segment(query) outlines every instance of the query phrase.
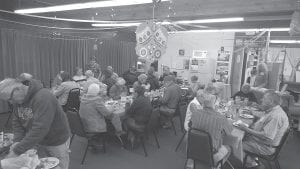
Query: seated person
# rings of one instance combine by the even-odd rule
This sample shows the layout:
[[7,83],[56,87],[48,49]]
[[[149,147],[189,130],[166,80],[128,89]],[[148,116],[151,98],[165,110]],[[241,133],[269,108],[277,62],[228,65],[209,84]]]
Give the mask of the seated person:
[[[91,84],[88,89],[87,93],[81,98],[80,110],[79,112],[80,116],[82,119],[84,127],[87,132],[93,132],[100,133],[107,132],[106,122],[105,119],[110,119],[116,131],[116,135],[119,136],[123,133],[121,121],[119,116],[113,113],[114,110],[108,110],[105,106],[105,104],[102,97],[100,97],[101,93],[106,92],[106,91],[102,90],[106,88],[100,88],[98,84]],[[101,138],[101,134],[97,135],[95,135],[93,140],[92,141],[93,147],[97,150],[99,144],[98,144]]]
[[135,138],[135,133],[144,131],[146,126],[147,125],[151,115],[152,111],[152,106],[149,99],[144,95],[145,89],[141,86],[137,85],[134,89],[134,100],[130,107],[126,110],[126,114],[128,115],[128,119],[126,120],[126,124],[128,132],[128,139],[133,145]]
[[135,82],[139,79],[137,79],[137,75],[135,66],[133,66],[128,69],[130,70],[125,71],[123,75],[123,79],[124,78],[126,82],[126,86],[132,86],[134,82]]
[[196,76],[192,76],[191,79],[191,83],[189,89],[189,95],[194,97],[195,96],[196,96],[198,90],[204,87],[198,82],[198,77]]
[[82,68],[78,67],[76,67],[75,72],[75,74],[72,79],[82,87],[83,87],[85,80],[86,82],[87,77],[83,75],[83,71]]
[[69,94],[69,93],[72,89],[79,88],[79,85],[75,82],[70,80],[70,75],[69,73],[64,71],[65,72],[62,72],[60,76],[62,80],[62,82],[53,92],[54,94],[57,98],[59,102],[62,106],[66,105]]
[[147,81],[147,77],[148,78],[146,74],[140,74],[138,77],[138,81],[137,81],[133,84],[133,88],[138,85],[140,85],[144,87],[146,91],[149,91],[150,89],[150,85]]
[[51,87],[52,91],[53,91],[59,87],[57,86],[60,86],[62,82],[61,75],[64,71],[61,71],[56,75],[51,83]]
[[97,78],[94,77],[94,73],[90,70],[88,70],[85,72],[86,78],[86,80],[83,84],[83,92],[84,94],[87,93],[88,88],[91,84],[95,83],[101,86],[101,85],[105,85],[104,84],[100,82]]
[[257,100],[253,92],[251,92],[251,88],[249,84],[244,84],[241,89],[241,90],[236,93],[231,97],[234,99],[234,101],[237,96],[241,98],[242,102],[246,97],[248,99],[250,104],[253,103],[257,103]]
[[116,84],[115,84],[110,88],[109,95],[112,99],[117,100],[121,98],[123,96],[127,96],[128,90],[127,92],[127,87],[125,85],[125,80],[122,78],[118,78]]
[[159,110],[161,117],[161,121],[164,128],[168,128],[171,127],[170,120],[174,114],[179,103],[181,95],[181,88],[173,81],[175,80],[174,76],[170,75],[168,76],[166,76],[164,80],[164,86],[165,88],[164,93],[162,98],[160,98],[161,105]]
[[147,81],[150,85],[150,87],[149,91],[155,90],[159,89],[160,85],[159,84],[158,78],[154,75],[155,71],[153,67],[150,67],[148,71],[147,77]]
[[111,71],[107,70],[103,71],[103,79],[102,83],[106,84],[107,86],[107,93],[109,93],[110,88],[115,84],[117,79],[116,78]]
[[[260,118],[251,128],[249,128],[242,124],[239,125],[239,128],[245,131],[248,135],[244,138],[243,145],[243,149],[257,154],[270,155],[274,153],[275,149],[270,146],[278,146],[280,142],[282,137],[287,130],[289,126],[289,122],[288,118],[286,114],[280,106],[280,96],[274,92],[269,92],[264,95],[262,102],[262,106],[265,111],[265,115]],[[258,165],[252,158],[248,158],[246,162],[246,167],[252,167]]]
[[[222,160],[225,162],[225,157],[227,157],[230,152],[230,148],[229,147],[222,144],[224,136],[225,135],[229,135],[233,129],[232,125],[226,118],[226,117],[221,115],[221,114],[214,110],[214,105],[216,100],[216,96],[206,93],[204,93],[199,96],[204,99],[203,100],[203,109],[201,110],[196,109],[192,108],[191,110],[192,114],[191,123],[191,127],[196,129],[200,129],[205,131],[209,133],[212,139],[213,153],[213,158],[215,163],[220,162],[218,161]],[[189,159],[187,165],[191,165],[193,161]]]
[[203,108],[202,104],[203,106],[203,98],[201,97],[203,92],[202,90],[198,90],[196,96],[189,104],[187,108],[186,115],[184,123],[184,127],[187,132],[189,128],[188,124],[190,123],[192,115],[191,108],[194,107],[197,109],[201,109]]

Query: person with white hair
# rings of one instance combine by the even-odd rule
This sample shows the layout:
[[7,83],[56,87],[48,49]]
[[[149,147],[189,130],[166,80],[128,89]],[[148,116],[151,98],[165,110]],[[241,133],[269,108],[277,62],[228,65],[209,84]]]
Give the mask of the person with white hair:
[[87,70],[85,73],[86,78],[87,78],[85,82],[83,84],[83,93],[87,93],[88,88],[91,84],[95,83],[101,85],[103,85],[103,83],[101,83],[98,79],[94,77],[94,72],[93,74],[92,70]]
[[[191,121],[191,128],[193,128],[203,130],[209,133],[212,139],[213,155],[214,162],[216,163],[222,160],[223,164],[225,161],[225,157],[227,157],[230,152],[230,147],[223,145],[223,141],[224,135],[230,135],[230,134],[233,129],[233,127],[231,123],[227,120],[225,116],[223,116],[214,109],[215,102],[216,100],[216,96],[209,93],[201,93],[199,97],[200,97],[204,100],[202,100],[203,109],[196,109],[192,107],[191,110],[192,114]],[[189,159],[187,165],[188,166],[193,164],[193,160]]]
[[196,96],[189,104],[187,108],[186,115],[184,123],[184,128],[187,132],[189,128],[189,126],[188,126],[191,120],[192,115],[191,108],[193,107],[197,109],[201,109],[203,108],[202,103],[203,105],[203,100],[202,96],[203,90],[198,90],[196,94]]
[[[104,102],[103,97],[101,97],[101,93],[105,92],[105,88],[101,88],[98,84],[94,83],[88,87],[88,89],[87,93],[82,96],[81,101],[79,113],[82,119],[84,127],[87,132],[95,133],[102,133],[107,132],[107,125],[105,119],[110,119],[116,131],[116,133],[115,133],[118,137],[123,134],[122,124],[119,115],[112,113],[116,110],[114,109],[110,110],[105,107],[105,103]],[[93,150],[97,151],[101,148],[102,148],[100,144],[102,139],[101,134],[99,134],[99,135],[95,135],[92,140]]]
[[[275,152],[275,148],[272,146],[278,146],[284,134],[287,130],[289,126],[289,121],[287,116],[283,109],[281,108],[280,103],[281,102],[280,97],[276,92],[270,91],[265,94],[262,100],[262,108],[266,113],[250,128],[249,128],[243,124],[239,124],[239,128],[247,133],[247,137],[244,138],[243,143],[243,149],[256,154],[269,155],[273,154]],[[258,164],[251,158],[246,159],[246,167],[253,167]]]
[[150,85],[147,81],[148,76],[145,74],[140,74],[138,77],[138,81],[137,81],[133,84],[133,88],[134,87],[138,85],[143,86],[147,92],[148,91],[150,90]]
[[118,78],[115,84],[110,88],[109,93],[109,97],[110,97],[115,100],[117,100],[121,98],[123,96],[127,96],[128,92],[126,85],[125,87],[125,83],[126,83],[124,79],[120,77],[121,78]]
[[261,63],[258,65],[258,69],[255,79],[253,86],[253,87],[262,88],[267,88],[268,86],[268,68],[266,64],[267,63]]

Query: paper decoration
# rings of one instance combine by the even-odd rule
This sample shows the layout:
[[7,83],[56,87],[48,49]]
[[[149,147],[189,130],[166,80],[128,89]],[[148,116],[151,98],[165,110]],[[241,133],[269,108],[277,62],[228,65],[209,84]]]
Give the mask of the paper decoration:
[[295,11],[292,16],[292,19],[290,25],[290,35],[294,36],[299,35],[300,35],[300,11],[298,10],[299,11]]
[[221,50],[217,52],[219,53],[218,54],[217,61],[224,61],[229,62],[230,56],[231,53],[228,51]]
[[208,52],[207,51],[199,50],[193,50],[193,58],[200,58],[204,59],[207,58]]
[[136,31],[136,39],[137,43],[136,48],[136,54],[141,57],[144,58],[152,60],[160,58],[166,51],[168,34],[166,28],[152,21],[148,21],[144,23],[143,23],[139,26],[138,27]]

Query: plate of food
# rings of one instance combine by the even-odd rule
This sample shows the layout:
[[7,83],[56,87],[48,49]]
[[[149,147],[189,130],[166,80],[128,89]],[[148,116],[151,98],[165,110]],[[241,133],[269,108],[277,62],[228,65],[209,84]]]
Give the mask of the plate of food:
[[44,158],[41,158],[40,160],[40,164],[35,168],[38,169],[50,169],[56,167],[59,163],[59,159],[58,159],[54,157],[48,157]]
[[247,126],[248,128],[249,126],[249,125],[240,120],[233,122],[233,125],[237,127],[240,125],[238,124],[243,124]]
[[241,114],[240,117],[247,119],[253,119],[255,117],[253,115],[247,114]]

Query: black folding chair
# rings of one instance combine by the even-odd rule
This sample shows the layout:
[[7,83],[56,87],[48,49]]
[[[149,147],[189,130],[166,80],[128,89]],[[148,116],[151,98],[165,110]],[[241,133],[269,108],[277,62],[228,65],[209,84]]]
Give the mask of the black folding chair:
[[[205,131],[193,128],[188,131],[188,140],[187,155],[187,159],[193,159],[194,161],[194,168],[196,168],[195,164],[200,163],[204,166],[208,167],[209,168],[216,167],[220,165],[221,165],[221,169],[222,169],[223,165],[222,160],[215,162],[213,158],[213,152],[212,139],[209,133]],[[186,167],[186,162],[185,165]]]
[[145,144],[146,137],[147,139],[150,132],[151,133],[152,133],[155,139],[158,150],[160,147],[156,132],[156,131],[158,127],[158,117],[156,118],[154,114],[155,113],[151,113],[150,119],[147,124],[146,128],[142,131],[132,131],[135,133],[136,137],[140,139],[141,141],[141,142],[144,152],[146,158],[148,155],[147,150]]
[[66,105],[63,106],[65,112],[72,109],[77,109],[75,110],[79,111],[80,105],[80,89],[78,88],[73,88],[75,89],[71,89],[69,93]]
[[279,145],[277,146],[267,145],[270,147],[275,148],[275,152],[271,155],[266,155],[258,154],[247,151],[245,151],[245,155],[244,159],[243,168],[245,168],[246,161],[248,156],[258,157],[259,158],[263,159],[267,161],[270,169],[272,169],[272,163],[274,163],[277,169],[281,169],[278,159],[280,154],[280,152],[285,143],[286,142],[289,135],[291,129],[289,127],[283,136],[281,140]]
[[92,137],[95,135],[103,134],[103,143],[102,141],[103,146],[103,150],[104,154],[106,152],[105,141],[106,141],[105,137],[106,133],[94,133],[86,132],[83,125],[81,118],[77,110],[75,109],[69,109],[66,113],[69,123],[71,130],[72,138],[71,136],[70,146],[71,146],[74,136],[76,135],[87,139],[88,142],[85,150],[84,155],[81,162],[81,165],[83,165],[85,160],[88,148],[92,146],[91,141]]

